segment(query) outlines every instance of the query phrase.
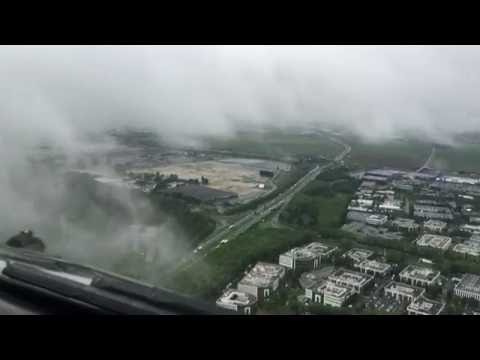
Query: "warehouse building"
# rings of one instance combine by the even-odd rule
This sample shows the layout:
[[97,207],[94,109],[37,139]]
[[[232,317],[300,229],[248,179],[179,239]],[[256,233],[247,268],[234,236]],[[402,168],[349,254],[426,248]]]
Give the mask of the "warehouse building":
[[235,289],[229,289],[217,300],[216,305],[222,308],[235,311],[242,314],[248,315],[255,314],[256,310],[256,304],[257,300],[255,296]]
[[415,221],[414,219],[404,218],[398,218],[393,221],[392,222],[392,226],[398,229],[409,231],[409,232],[418,230],[419,226]]
[[401,212],[402,210],[402,202],[399,200],[394,200],[388,199],[383,202],[383,203],[379,205],[379,210],[383,212],[389,213],[396,212]]
[[445,251],[449,248],[452,242],[452,241],[451,237],[433,234],[424,234],[420,236],[420,237],[416,242],[417,245],[423,247],[429,247]]
[[445,307],[445,303],[440,302],[428,299],[422,296],[418,298],[414,301],[409,304],[407,308],[407,315],[438,315],[442,312]]
[[374,260],[365,260],[355,265],[354,266],[359,269],[360,272],[368,274],[375,276],[385,276],[391,271],[392,267],[390,264],[381,262]]
[[440,272],[429,268],[416,265],[409,265],[401,271],[399,275],[400,281],[408,283],[414,286],[430,286],[434,284],[440,276]]
[[328,280],[338,286],[346,287],[352,290],[352,292],[358,294],[362,292],[367,286],[371,284],[373,280],[373,276],[340,268],[340,269],[334,271],[328,278]]
[[425,289],[420,287],[403,284],[398,282],[393,281],[384,287],[384,291],[386,296],[394,297],[397,301],[405,301],[410,302],[414,301],[425,293]]
[[455,286],[454,291],[455,295],[462,298],[467,298],[474,299],[480,302],[480,276],[472,274],[464,274],[460,282]]
[[261,302],[272,294],[279,286],[286,273],[286,268],[280,265],[267,263],[259,262],[245,275],[238,285],[238,290],[244,292],[248,293],[254,296]]
[[447,223],[443,221],[430,219],[430,220],[425,221],[423,225],[424,229],[434,232],[443,232],[447,227]]

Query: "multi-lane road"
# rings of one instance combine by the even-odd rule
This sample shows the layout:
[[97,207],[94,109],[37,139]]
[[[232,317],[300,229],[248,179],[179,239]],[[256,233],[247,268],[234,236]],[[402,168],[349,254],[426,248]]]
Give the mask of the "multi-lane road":
[[207,255],[216,248],[223,245],[226,241],[234,241],[236,237],[243,233],[269,215],[279,209],[283,210],[296,194],[304,188],[322,172],[335,166],[351,151],[351,147],[337,139],[331,139],[331,140],[342,145],[344,149],[340,154],[336,156],[332,162],[322,166],[316,166],[289,188],[270,201],[247,213],[242,217],[231,224],[223,227],[217,230],[210,236],[193,252],[182,259],[172,271],[176,271],[187,268]]

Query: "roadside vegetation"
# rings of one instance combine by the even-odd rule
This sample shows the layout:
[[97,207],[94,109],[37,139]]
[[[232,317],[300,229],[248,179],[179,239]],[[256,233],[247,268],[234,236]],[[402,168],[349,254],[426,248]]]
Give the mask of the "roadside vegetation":
[[238,237],[233,241],[223,245],[209,253],[203,260],[195,263],[185,270],[177,272],[165,285],[177,291],[208,299],[216,299],[228,283],[239,281],[247,268],[254,265],[257,261],[277,262],[279,254],[293,247],[313,241],[314,235],[307,231],[284,229],[279,229],[257,225]]

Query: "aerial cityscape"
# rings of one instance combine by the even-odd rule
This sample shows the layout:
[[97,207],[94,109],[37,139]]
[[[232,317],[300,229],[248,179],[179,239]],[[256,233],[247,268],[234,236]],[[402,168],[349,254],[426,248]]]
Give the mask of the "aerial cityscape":
[[1,109],[0,156],[4,168],[0,176],[0,189],[3,201],[0,211],[0,290],[12,286],[60,297],[71,305],[120,314],[209,313],[244,315],[480,315],[480,122],[476,95],[471,92],[480,77],[474,58],[480,59],[480,48],[446,47],[224,47],[60,47],[18,47],[0,47],[9,67],[0,66],[0,77],[16,85],[4,91]]

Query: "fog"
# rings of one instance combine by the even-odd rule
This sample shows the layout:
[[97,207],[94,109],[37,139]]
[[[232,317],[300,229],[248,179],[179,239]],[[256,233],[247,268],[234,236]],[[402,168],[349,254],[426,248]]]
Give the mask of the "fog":
[[[33,178],[26,160],[35,145],[42,143],[53,144],[72,158],[84,150],[102,150],[116,145],[109,142],[89,142],[84,135],[127,126],[151,129],[174,143],[192,141],[203,135],[231,135],[248,125],[266,126],[319,125],[344,127],[368,141],[377,141],[405,134],[413,134],[434,141],[447,142],[458,132],[480,130],[480,106],[477,95],[480,85],[480,47],[423,46],[116,46],[1,46],[0,51],[0,160],[2,164],[0,175],[0,226],[2,234],[33,223],[39,218],[46,216],[45,204],[55,205],[64,196],[62,184],[58,184],[44,171]],[[171,231],[165,228],[165,237],[171,237]]]

